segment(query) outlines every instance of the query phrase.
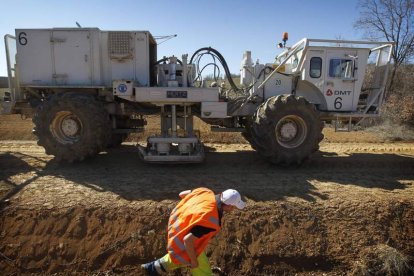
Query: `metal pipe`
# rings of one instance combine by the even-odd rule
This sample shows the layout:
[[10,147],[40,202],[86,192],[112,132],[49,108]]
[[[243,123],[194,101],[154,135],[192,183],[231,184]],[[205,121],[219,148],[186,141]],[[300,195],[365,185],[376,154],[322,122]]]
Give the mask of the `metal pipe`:
[[371,49],[371,52],[373,52],[384,48],[391,47],[396,43],[390,43],[385,45],[384,45],[374,48]]
[[[184,135],[187,135],[187,107],[186,105],[182,106],[184,107],[184,130],[186,134]],[[183,63],[184,65],[184,62]]]
[[395,42],[388,42],[390,41],[383,42],[367,41],[363,41],[345,40],[337,40],[319,39],[315,39],[309,38],[307,39],[311,44],[312,42],[317,43],[330,43],[341,44],[339,43],[346,44],[359,44],[372,45],[391,44],[395,44]]
[[171,105],[172,116],[171,120],[172,118],[172,135],[173,137],[177,137],[177,128],[176,111],[176,105]]
[[15,37],[7,34],[4,37],[4,39],[6,55],[7,70],[8,76],[8,85],[11,92],[11,100],[14,104],[16,101],[17,92],[13,84],[12,65],[10,59],[10,53],[8,39],[14,39],[15,41]]
[[161,113],[160,117],[161,121],[161,133],[163,137],[166,137],[168,134],[168,128],[166,126],[166,120],[165,111],[165,107],[163,104],[161,107]]
[[274,70],[258,87],[258,89],[261,89],[268,81],[272,76],[278,72],[278,71],[289,59],[291,57],[295,54],[297,49],[294,48],[290,54],[277,66]]
[[169,58],[169,79],[167,80],[174,81],[176,80],[176,72],[177,58],[173,56]]
[[187,71],[188,67],[187,69],[187,59],[188,55],[187,54],[183,54],[185,55],[182,55],[182,87],[186,87],[188,86]]

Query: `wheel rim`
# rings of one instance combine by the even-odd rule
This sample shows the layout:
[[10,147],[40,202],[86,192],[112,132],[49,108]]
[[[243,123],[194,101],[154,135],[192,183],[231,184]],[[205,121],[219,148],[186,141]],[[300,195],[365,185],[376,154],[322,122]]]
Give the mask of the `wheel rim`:
[[76,115],[71,112],[67,111],[62,111],[57,113],[51,124],[51,131],[53,135],[60,143],[65,144],[71,144],[76,142],[80,140],[82,129],[82,124],[80,119]]
[[275,127],[275,133],[277,142],[282,146],[286,148],[294,148],[300,146],[305,140],[308,132],[307,127],[305,121],[301,117],[294,115],[288,115],[279,120]]

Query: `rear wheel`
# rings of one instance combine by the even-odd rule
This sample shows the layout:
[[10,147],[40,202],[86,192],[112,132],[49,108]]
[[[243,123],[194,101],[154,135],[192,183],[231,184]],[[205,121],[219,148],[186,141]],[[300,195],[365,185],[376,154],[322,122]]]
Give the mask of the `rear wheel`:
[[40,106],[39,106],[33,120],[35,127],[34,133],[38,136],[38,145],[43,146],[48,154],[53,155],[60,160],[65,160],[70,162],[83,160],[84,158],[95,155],[105,148],[109,140],[111,131],[110,126],[109,116],[102,103],[96,100],[93,96],[80,93],[62,93],[54,95]]
[[273,163],[278,164],[299,164],[319,148],[319,143],[323,138],[322,132],[323,125],[318,116],[315,106],[308,102],[302,97],[296,97],[293,95],[282,95],[269,98],[266,102],[259,106],[254,117],[249,133],[252,147],[261,155],[268,159]]

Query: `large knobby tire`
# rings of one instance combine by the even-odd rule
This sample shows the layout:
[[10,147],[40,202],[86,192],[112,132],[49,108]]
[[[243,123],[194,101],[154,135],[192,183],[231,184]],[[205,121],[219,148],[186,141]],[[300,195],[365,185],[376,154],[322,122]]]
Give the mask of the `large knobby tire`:
[[319,149],[319,143],[323,138],[322,132],[323,124],[318,115],[315,106],[302,97],[297,97],[293,95],[279,95],[281,96],[272,97],[258,107],[253,120],[251,127],[249,128],[251,144],[254,149],[260,154],[275,164],[289,165],[294,164],[300,164],[314,152]]
[[111,132],[111,128],[109,116],[102,103],[97,100],[91,95],[80,93],[60,93],[52,96],[39,107],[33,119],[35,126],[34,132],[38,138],[38,145],[43,146],[47,154],[55,156],[57,160],[64,160],[69,162],[80,161],[90,156],[93,156],[105,149],[108,143]]

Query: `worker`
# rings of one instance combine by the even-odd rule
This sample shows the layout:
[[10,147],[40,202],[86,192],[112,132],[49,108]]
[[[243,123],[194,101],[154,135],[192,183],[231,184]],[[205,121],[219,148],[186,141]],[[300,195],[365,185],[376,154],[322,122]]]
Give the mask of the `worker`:
[[229,189],[216,196],[212,190],[205,188],[196,188],[198,189],[184,191],[179,194],[181,200],[171,213],[168,224],[168,235],[167,254],[161,258],[155,261],[141,265],[141,268],[149,275],[162,275],[178,268],[186,267],[190,267],[192,275],[212,275],[212,271],[207,257],[204,251],[207,246],[210,239],[220,230],[223,213],[228,213],[232,211],[236,208],[242,209],[247,205],[242,200],[239,192],[233,189]]

